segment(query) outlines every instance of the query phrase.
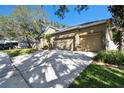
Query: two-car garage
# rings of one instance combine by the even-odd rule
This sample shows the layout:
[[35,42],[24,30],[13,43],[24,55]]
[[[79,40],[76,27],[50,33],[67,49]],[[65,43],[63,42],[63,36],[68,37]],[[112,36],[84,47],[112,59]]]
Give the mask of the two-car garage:
[[[53,36],[54,38],[54,47],[60,49],[65,50],[78,51],[76,50],[81,51],[97,51],[104,50],[106,47],[106,43],[105,39],[107,27],[106,21],[99,22],[100,21],[93,23],[94,22],[87,24],[83,24],[85,25],[70,28],[63,31],[61,31],[56,33],[55,32]],[[77,37],[78,35],[78,39]]]
[[75,43],[76,39],[74,37],[72,38],[55,39],[54,42],[55,47],[59,49],[66,50],[71,50],[75,51],[73,50],[87,51],[98,51],[102,50],[102,41],[101,34],[99,33],[95,33],[93,34],[92,34],[80,36],[79,40],[79,44],[77,48],[76,47]]

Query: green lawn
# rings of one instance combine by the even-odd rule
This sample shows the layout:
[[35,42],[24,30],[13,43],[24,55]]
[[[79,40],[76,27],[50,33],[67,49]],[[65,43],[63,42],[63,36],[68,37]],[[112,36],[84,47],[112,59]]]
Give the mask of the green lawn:
[[124,87],[124,69],[117,68],[109,66],[105,66],[104,64],[104,66],[98,65],[92,63],[92,64],[85,69],[80,75],[81,76],[79,76],[71,83],[69,87],[72,88],[82,88],[80,87],[84,88],[82,87],[87,88],[103,88],[110,87],[114,88],[119,87]]
[[15,49],[5,50],[1,51],[6,53],[11,57],[12,57],[20,55],[28,54],[32,53],[36,51],[36,49],[28,48],[24,48],[26,49]]

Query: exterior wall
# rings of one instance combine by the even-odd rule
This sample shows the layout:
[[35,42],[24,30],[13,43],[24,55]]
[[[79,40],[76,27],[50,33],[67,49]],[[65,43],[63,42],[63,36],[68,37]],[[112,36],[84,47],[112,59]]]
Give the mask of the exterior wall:
[[[46,39],[41,38],[39,46],[42,48],[42,47],[47,46],[48,46],[48,43]],[[45,35],[49,34],[48,35],[56,32],[56,30],[52,28],[48,28],[47,31],[44,32]],[[53,43],[53,39],[51,39],[51,43]]]
[[40,44],[41,48],[42,47],[46,45],[48,46],[47,40],[42,38],[41,37]]
[[117,50],[117,46],[118,47],[115,43],[114,45],[113,39],[113,36],[111,28],[110,30],[109,28],[106,32],[106,50]]
[[48,28],[47,31],[44,32],[44,34],[51,34],[56,32],[56,30],[51,28]]
[[73,50],[88,51],[97,51],[105,49],[105,37],[106,29],[107,27],[105,23],[104,24],[92,26],[93,27],[81,28],[83,29],[72,30],[64,32],[58,33],[53,36],[54,40],[53,39],[53,44],[55,48],[69,50]]

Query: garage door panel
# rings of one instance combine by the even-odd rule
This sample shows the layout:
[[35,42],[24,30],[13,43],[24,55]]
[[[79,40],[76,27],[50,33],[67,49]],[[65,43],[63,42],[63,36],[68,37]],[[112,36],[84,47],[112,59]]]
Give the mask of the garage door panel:
[[91,34],[93,35],[88,35],[81,37],[81,42],[80,40],[81,44],[81,50],[84,51],[98,51],[102,49],[101,44],[101,34]]
[[64,39],[62,40],[55,40],[55,47],[59,49],[69,50],[73,50],[73,39]]

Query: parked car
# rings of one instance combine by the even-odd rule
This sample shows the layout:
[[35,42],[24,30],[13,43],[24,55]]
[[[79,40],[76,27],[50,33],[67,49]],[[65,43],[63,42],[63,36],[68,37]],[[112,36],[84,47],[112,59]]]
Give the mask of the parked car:
[[0,50],[4,50],[4,44],[0,44]]
[[7,43],[0,44],[0,50],[4,50],[16,48],[18,46],[18,42],[5,42]]

